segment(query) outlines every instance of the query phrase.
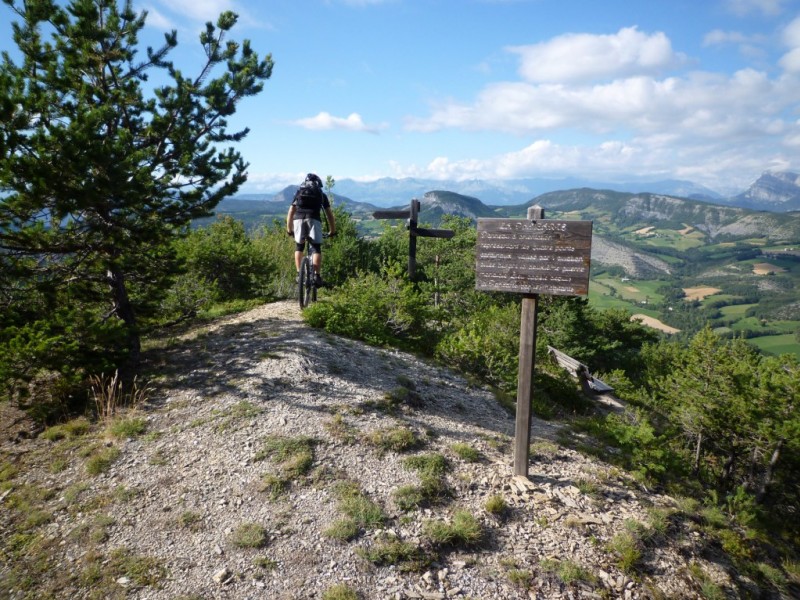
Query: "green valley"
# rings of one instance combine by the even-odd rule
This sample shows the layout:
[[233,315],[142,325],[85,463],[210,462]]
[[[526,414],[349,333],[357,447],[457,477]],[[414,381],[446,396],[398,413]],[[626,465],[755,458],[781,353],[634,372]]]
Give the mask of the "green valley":
[[[546,193],[523,205],[490,207],[475,198],[444,191],[427,192],[421,200],[420,223],[437,228],[444,214],[453,214],[472,219],[498,217],[524,219],[529,206],[537,204],[545,208],[547,218],[589,220],[593,222],[592,272],[589,303],[598,308],[618,307],[645,318],[647,324],[689,338],[707,324],[722,336],[743,337],[767,354],[792,353],[800,356],[800,215],[757,211],[656,194],[637,194],[591,189],[577,189]],[[288,201],[283,193],[283,201],[225,200],[216,212],[243,221],[249,230],[284,219]],[[350,213],[363,236],[378,236],[384,227],[403,223],[375,221],[371,216],[376,206],[336,196],[334,201]]]

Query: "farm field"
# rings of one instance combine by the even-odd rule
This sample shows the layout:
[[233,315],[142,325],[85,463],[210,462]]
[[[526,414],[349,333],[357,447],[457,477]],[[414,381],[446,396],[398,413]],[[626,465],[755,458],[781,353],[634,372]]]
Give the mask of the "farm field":
[[610,294],[614,295],[629,303],[642,304],[659,303],[663,301],[663,296],[656,291],[659,287],[663,286],[664,281],[636,281],[626,278],[610,277],[604,276],[595,278],[591,282],[599,285]]
[[765,354],[779,355],[784,354],[794,354],[800,358],[800,344],[794,334],[787,334],[767,336],[749,339],[748,342],[757,347]]
[[666,229],[661,229],[653,227],[646,227],[632,232],[624,236],[628,239],[644,246],[651,246],[655,248],[669,248],[684,251],[694,248],[699,248],[705,244],[703,234],[690,227],[686,227],[680,230]]

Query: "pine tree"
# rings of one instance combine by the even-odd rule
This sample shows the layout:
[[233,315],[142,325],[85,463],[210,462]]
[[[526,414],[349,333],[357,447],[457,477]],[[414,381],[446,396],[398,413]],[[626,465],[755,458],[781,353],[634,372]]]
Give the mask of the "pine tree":
[[[20,58],[17,63],[5,52],[0,63],[0,222],[0,310],[15,315],[16,323],[52,319],[56,306],[65,301],[82,302],[95,321],[119,320],[125,372],[130,376],[138,365],[140,350],[139,317],[164,290],[175,263],[171,243],[193,219],[208,215],[221,199],[234,193],[246,179],[247,164],[233,147],[217,148],[243,139],[249,130],[228,132],[228,120],[242,99],[258,94],[273,70],[271,55],[260,60],[246,39],[240,44],[225,39],[238,17],[229,11],[222,14],[215,25],[208,23],[199,38],[206,56],[195,78],[187,78],[166,58],[177,43],[176,31],[167,34],[160,50],[147,49],[146,60],[137,59],[138,34],[145,25],[146,12],[136,15],[129,0],[120,6],[117,0],[73,0],[63,7],[50,0],[2,0],[20,18],[12,27]],[[148,75],[157,75],[159,84],[149,91]]]

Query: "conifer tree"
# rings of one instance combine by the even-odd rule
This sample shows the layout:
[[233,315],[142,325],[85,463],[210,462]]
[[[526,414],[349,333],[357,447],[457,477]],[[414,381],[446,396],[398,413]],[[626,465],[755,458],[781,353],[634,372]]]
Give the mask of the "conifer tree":
[[147,48],[144,59],[137,52],[147,13],[136,14],[130,0],[72,0],[66,5],[49,0],[2,0],[19,19],[13,24],[13,37],[19,52],[3,54],[0,66],[0,157],[0,311],[16,315],[17,325],[34,320],[47,320],[62,302],[82,302],[94,320],[119,322],[119,344],[129,376],[138,365],[140,349],[139,319],[147,304],[164,290],[174,262],[171,241],[195,218],[208,215],[221,199],[234,193],[246,179],[247,164],[230,145],[243,139],[249,130],[229,132],[227,120],[242,99],[260,93],[274,66],[270,54],[261,60],[245,39],[241,44],[226,39],[238,17],[229,11],[221,14],[215,25],[209,22],[199,37],[205,56],[194,77],[185,76],[167,57],[177,44],[177,32],[167,33],[161,49]]

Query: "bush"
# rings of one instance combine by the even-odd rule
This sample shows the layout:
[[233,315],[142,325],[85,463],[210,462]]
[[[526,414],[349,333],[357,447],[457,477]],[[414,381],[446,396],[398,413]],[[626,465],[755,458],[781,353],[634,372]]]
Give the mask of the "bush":
[[464,372],[473,374],[491,384],[506,390],[516,389],[519,355],[519,347],[520,309],[514,305],[492,306],[475,314],[459,328],[442,339],[436,348],[436,355],[444,361]]
[[187,238],[177,243],[178,255],[185,263],[188,273],[196,279],[200,288],[203,282],[214,282],[221,300],[236,299],[245,299],[263,296],[270,280],[276,269],[271,256],[265,256],[257,247],[247,233],[242,222],[226,216],[213,223],[209,227],[192,231]]
[[365,341],[378,346],[389,345],[421,350],[430,349],[432,332],[427,329],[429,309],[424,298],[411,283],[392,273],[385,272],[383,277],[376,274],[362,272],[331,292],[329,297],[312,305],[304,311],[304,317],[311,326],[322,328],[329,332]]

